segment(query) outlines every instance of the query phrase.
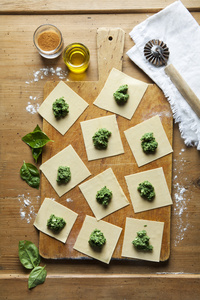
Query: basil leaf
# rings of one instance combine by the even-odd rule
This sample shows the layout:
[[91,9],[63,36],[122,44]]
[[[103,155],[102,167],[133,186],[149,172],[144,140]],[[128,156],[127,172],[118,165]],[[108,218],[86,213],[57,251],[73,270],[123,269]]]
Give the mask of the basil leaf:
[[32,242],[24,240],[20,241],[19,242],[18,249],[18,253],[20,261],[25,268],[29,269],[33,269],[33,268],[38,266],[40,262],[40,257],[38,249]]
[[37,161],[39,157],[42,152],[42,147],[40,148],[32,148],[32,154],[35,161],[37,164]]
[[33,132],[38,131],[42,131],[38,124],[37,125],[33,131]]
[[31,272],[29,276],[28,283],[28,288],[30,289],[35,287],[40,284],[44,283],[44,282],[46,278],[47,272],[45,268],[45,265],[44,267],[38,266],[39,267],[35,267]]
[[45,133],[41,131],[34,131],[28,134],[23,137],[22,136],[22,140],[32,148],[40,148],[44,146],[47,142],[51,141]]
[[23,180],[25,180],[28,185],[34,188],[35,188],[39,189],[40,179],[40,175],[38,169],[33,165],[29,163],[25,163],[25,160],[20,170],[20,175]]
[[[38,158],[42,152],[42,147],[40,148],[32,148],[32,154],[35,161],[37,163]],[[33,132],[40,131],[41,132],[42,131],[38,124],[37,125],[33,131]]]

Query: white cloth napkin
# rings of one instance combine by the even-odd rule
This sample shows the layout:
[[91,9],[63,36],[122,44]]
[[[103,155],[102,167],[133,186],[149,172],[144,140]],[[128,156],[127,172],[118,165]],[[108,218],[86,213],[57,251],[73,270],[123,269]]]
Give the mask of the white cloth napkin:
[[135,44],[127,53],[131,60],[141,68],[162,90],[169,101],[175,121],[179,123],[179,129],[186,145],[195,146],[200,150],[200,120],[165,73],[164,67],[156,67],[149,63],[144,56],[143,52],[145,44],[150,40],[155,39],[159,39],[166,43],[169,48],[170,53],[169,57],[168,64],[172,63],[189,85],[199,99],[200,99],[200,27],[193,17],[180,1],[176,1],[158,13],[155,14],[136,26],[130,33],[131,38],[134,40]]

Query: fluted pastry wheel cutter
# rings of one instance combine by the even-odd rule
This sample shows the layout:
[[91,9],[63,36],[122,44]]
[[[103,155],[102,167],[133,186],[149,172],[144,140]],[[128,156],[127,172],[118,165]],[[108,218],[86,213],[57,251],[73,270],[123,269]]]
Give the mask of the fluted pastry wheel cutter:
[[180,74],[172,64],[167,65],[167,62],[170,54],[169,49],[166,44],[162,41],[155,39],[153,39],[146,43],[146,44],[144,48],[144,55],[149,62],[155,66],[158,67],[166,65],[165,69],[165,73],[169,76],[171,80],[181,94],[191,107],[200,119],[200,101],[184,79],[182,77]]

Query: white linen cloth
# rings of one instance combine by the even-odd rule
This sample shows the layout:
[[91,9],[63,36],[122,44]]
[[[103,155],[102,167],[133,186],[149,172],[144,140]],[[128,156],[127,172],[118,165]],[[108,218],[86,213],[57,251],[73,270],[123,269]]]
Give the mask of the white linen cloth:
[[161,67],[156,67],[147,61],[143,52],[145,44],[150,40],[155,39],[159,39],[166,43],[169,48],[170,53],[167,65],[168,64],[172,63],[189,85],[199,99],[200,99],[200,27],[196,21],[180,1],[176,1],[161,11],[150,17],[135,27],[133,29],[130,33],[131,38],[134,40],[135,44],[127,53],[131,60],[141,68],[162,90],[169,101],[175,121],[179,123],[179,129],[186,145],[195,146],[200,151],[200,120],[182,96],[166,74],[164,70],[165,66]]

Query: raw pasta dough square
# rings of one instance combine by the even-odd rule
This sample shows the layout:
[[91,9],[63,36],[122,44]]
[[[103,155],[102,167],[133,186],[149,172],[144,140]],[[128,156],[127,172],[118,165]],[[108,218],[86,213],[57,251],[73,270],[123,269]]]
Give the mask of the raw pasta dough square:
[[[172,205],[172,200],[168,188],[164,174],[163,169],[161,168],[156,168],[158,169],[154,169],[138,173],[125,176],[125,178],[134,210],[135,214],[136,213],[153,209],[169,205]],[[155,198],[151,201],[149,201],[141,197],[139,192],[137,189],[140,183],[141,183],[147,180],[153,185],[155,193]]]
[[[114,68],[113,68],[110,73],[106,82],[103,88],[98,96],[94,102],[95,105],[103,109],[110,111],[128,119],[131,119],[139,104],[148,86],[148,84],[133,78]],[[114,99],[113,94],[120,86],[126,84],[128,85],[128,91],[129,97],[127,102],[123,105],[118,105]]]
[[[108,116],[102,117],[85,121],[81,122],[81,127],[83,135],[85,145],[88,159],[89,161],[102,158],[118,155],[124,153],[124,151],[119,131],[117,122],[116,117],[115,115],[110,115]],[[111,136],[109,138],[108,145],[107,149],[97,150],[94,146],[92,138],[95,133],[101,128],[105,128],[111,132]]]
[[[122,256],[125,257],[133,258],[143,260],[159,262],[160,260],[160,256],[162,241],[164,225],[164,222],[161,222],[145,220],[130,218],[126,218],[126,222],[125,229],[123,245],[122,250]],[[150,238],[149,243],[153,246],[153,250],[149,252],[139,251],[135,248],[132,242],[136,237],[137,236],[137,232],[142,230],[146,230],[147,234]]]
[[[59,196],[60,197],[67,192],[73,188],[84,180],[89,176],[91,175],[91,174],[85,165],[71,145],[70,145],[64,149],[48,160],[40,166],[40,169],[48,180],[56,192]],[[57,178],[57,174],[59,166],[68,166],[70,167],[71,175],[71,179],[68,183],[64,184],[58,184],[56,180]]]
[[[128,205],[129,205],[129,201],[128,201],[111,168],[110,168],[99,174],[93,178],[85,182],[79,186],[80,189],[89,205],[93,212],[98,221],[99,220],[112,213]],[[109,190],[113,191],[112,192],[112,197],[110,202],[107,207],[105,207],[97,202],[96,197],[97,191],[101,190],[105,185]]]
[[[67,132],[70,127],[71,127],[84,111],[87,107],[89,103],[86,102],[76,93],[66,84],[62,81],[61,80],[58,84],[42,103],[38,111],[39,114],[49,123],[57,130],[63,135]],[[53,113],[52,106],[55,101],[63,96],[65,98],[64,99],[69,106],[69,112],[66,117],[62,118],[58,120],[55,117]]]
[[[116,246],[122,230],[122,228],[101,220],[99,221],[98,222],[95,218],[86,215],[86,217],[83,224],[76,241],[74,247],[74,249],[89,256],[105,263],[109,264],[111,258]],[[91,234],[95,229],[101,230],[104,235],[106,239],[106,242],[101,251],[96,251],[90,246],[88,242]]]
[[[39,210],[35,220],[34,225],[37,229],[50,236],[64,243],[65,243],[74,224],[78,215],[78,214],[74,212],[66,207],[54,201],[49,198],[45,198]],[[52,214],[53,214],[58,217],[62,217],[66,222],[65,226],[59,233],[55,233],[47,227],[47,222],[51,215]]]
[[[130,147],[133,154],[139,167],[157,159],[158,159],[174,151],[172,149],[163,127],[160,119],[158,115],[156,116],[151,118],[135,126],[128,129],[128,130],[124,131],[125,135]],[[141,146],[141,137],[146,133],[148,133],[152,131],[155,138],[158,143],[158,146],[154,154],[145,154]]]

